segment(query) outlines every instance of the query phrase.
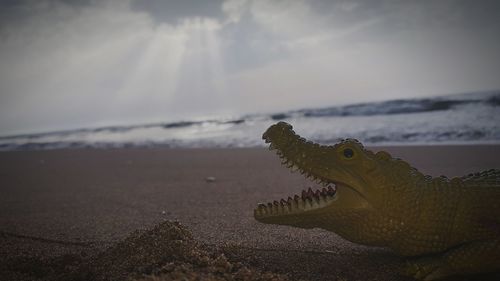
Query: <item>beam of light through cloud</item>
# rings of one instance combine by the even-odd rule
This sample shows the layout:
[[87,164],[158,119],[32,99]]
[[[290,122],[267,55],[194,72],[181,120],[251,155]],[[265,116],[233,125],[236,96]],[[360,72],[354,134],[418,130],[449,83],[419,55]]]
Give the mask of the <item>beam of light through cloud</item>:
[[[211,108],[216,108],[223,111],[226,101],[225,80],[225,76],[221,54],[220,40],[218,36],[218,32],[221,27],[220,23],[212,19],[206,18],[193,18],[182,23],[188,31],[189,37],[186,43],[187,48],[182,60],[181,66],[179,70],[179,79],[174,104],[185,104],[190,106],[190,110],[194,110],[200,114],[210,113]],[[178,114],[182,114],[183,108],[178,108]]]
[[[147,14],[132,12],[127,5],[117,5],[110,2],[99,6],[91,6],[75,11],[73,7],[59,2],[55,11],[51,5],[41,6],[29,3],[27,9],[38,9],[36,17],[28,18],[22,27],[7,27],[8,38],[2,46],[2,60],[11,67],[2,67],[2,93],[10,93],[2,97],[2,113],[6,118],[2,118],[1,126],[27,127],[31,130],[40,130],[114,124],[118,123],[162,121],[189,113],[189,108],[175,103],[193,101],[187,92],[181,98],[174,95],[182,86],[177,83],[182,80],[187,85],[201,85],[207,74],[212,74],[215,88],[210,90],[219,91],[223,88],[220,57],[215,34],[218,27],[217,21],[201,19],[186,20],[175,26],[164,23],[155,24]],[[196,68],[208,67],[205,74],[181,73],[181,64],[186,53],[204,51],[198,60],[188,63]],[[53,23],[36,26],[36,22],[60,17]],[[199,59],[209,58],[200,66]],[[204,97],[207,102],[213,97]],[[38,37],[36,33],[47,35]]]
[[[135,116],[139,115],[143,112],[151,111],[151,106],[154,106],[156,111],[162,112],[174,97],[174,93],[176,89],[177,85],[179,70],[181,61],[184,55],[187,38],[186,34],[182,31],[163,24],[156,27],[154,31],[141,43],[145,48],[140,50],[139,58],[136,66],[132,68],[132,73],[120,87],[116,95],[115,105],[112,110],[119,118],[116,122],[125,121],[134,122],[134,120],[126,120],[130,118],[129,116],[120,116],[122,108],[133,108],[134,112],[130,115]],[[156,119],[161,120],[161,116],[148,116],[149,121]],[[147,101],[146,105],[143,101]]]
[[25,0],[20,2],[8,1],[0,3],[0,135],[93,126],[168,121],[209,116],[231,115],[397,98],[405,98],[494,89],[500,89],[500,56],[500,14],[498,1],[465,1],[459,0],[425,1],[367,0],[362,1],[294,0],[215,0],[211,1],[111,0],[101,1]]

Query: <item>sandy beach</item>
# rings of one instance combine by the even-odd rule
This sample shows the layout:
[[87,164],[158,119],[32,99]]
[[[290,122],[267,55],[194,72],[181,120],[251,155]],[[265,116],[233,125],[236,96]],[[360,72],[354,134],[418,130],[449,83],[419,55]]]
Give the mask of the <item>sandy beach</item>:
[[[53,260],[70,252],[83,256],[90,256],[122,240],[135,230],[151,228],[166,220],[178,221],[192,232],[193,238],[210,249],[232,249],[225,253],[229,261],[242,263],[260,270],[286,275],[291,280],[413,280],[398,274],[397,270],[405,261],[387,250],[353,244],[332,233],[318,229],[306,230],[282,226],[260,224],[253,219],[253,209],[258,202],[280,199],[315,184],[281,166],[278,158],[274,153],[262,148],[241,149],[139,149],[23,151],[0,153],[0,254],[3,264],[0,268],[0,274],[21,280],[46,279],[50,270],[38,272],[27,270],[29,266],[8,266],[33,257],[40,257]],[[491,145],[455,146],[409,146],[375,147],[371,150],[385,150],[405,160],[424,173],[432,175],[458,176],[486,169],[500,168],[500,146]],[[499,274],[455,280],[497,280]]]

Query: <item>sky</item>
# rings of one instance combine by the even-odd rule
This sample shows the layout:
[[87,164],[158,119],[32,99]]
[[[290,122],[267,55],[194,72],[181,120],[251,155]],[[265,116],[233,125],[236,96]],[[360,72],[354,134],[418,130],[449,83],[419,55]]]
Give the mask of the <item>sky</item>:
[[78,0],[1,0],[0,5],[0,135],[41,132],[76,128],[238,116],[250,113],[267,112],[401,98],[407,98],[500,89],[500,2],[495,0],[423,0],[407,1],[385,0],[343,1],[321,0],[213,0]]

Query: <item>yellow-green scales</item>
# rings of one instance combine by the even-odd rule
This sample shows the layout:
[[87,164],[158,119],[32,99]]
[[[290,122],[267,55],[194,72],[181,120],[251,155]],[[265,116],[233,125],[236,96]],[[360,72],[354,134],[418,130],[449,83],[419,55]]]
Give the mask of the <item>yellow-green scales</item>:
[[465,274],[500,271],[500,170],[490,170],[451,179],[444,177],[433,178],[424,175],[402,160],[393,158],[386,152],[372,153],[356,140],[348,139],[332,146],[325,146],[309,142],[295,134],[290,124],[280,122],[268,128],[263,137],[283,160],[283,164],[292,169],[299,171],[307,177],[325,186],[322,190],[315,191],[309,190],[289,198],[258,206],[254,211],[255,219],[264,223],[288,225],[304,228],[322,228],[336,233],[350,241],[367,245],[387,247],[401,255],[411,257],[404,272],[418,279],[433,280],[457,274]]

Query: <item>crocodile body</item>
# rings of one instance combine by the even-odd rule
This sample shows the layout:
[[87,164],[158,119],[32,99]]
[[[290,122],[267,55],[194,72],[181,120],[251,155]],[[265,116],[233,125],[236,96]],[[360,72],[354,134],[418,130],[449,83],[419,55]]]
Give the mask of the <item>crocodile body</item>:
[[315,191],[310,189],[297,195],[266,204],[259,204],[254,211],[254,217],[259,221],[265,223],[287,225],[303,228],[322,228],[336,233],[346,239],[360,244],[386,247],[403,256],[411,257],[402,272],[417,279],[434,280],[457,274],[470,274],[500,271],[500,170],[490,170],[450,179],[443,176],[435,178],[426,176],[402,160],[395,158],[383,151],[374,153],[364,148],[360,142],[350,138],[332,146],[325,146],[309,142],[295,134],[290,124],[280,122],[270,127],[262,137],[282,159],[282,163],[293,170],[297,170],[325,188]]

